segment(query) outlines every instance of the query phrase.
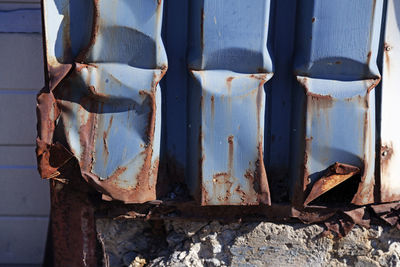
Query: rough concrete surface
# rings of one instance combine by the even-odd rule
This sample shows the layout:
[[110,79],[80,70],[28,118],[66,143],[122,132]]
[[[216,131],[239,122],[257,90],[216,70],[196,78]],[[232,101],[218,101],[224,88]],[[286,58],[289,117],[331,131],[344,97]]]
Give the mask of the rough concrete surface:
[[400,266],[400,231],[389,227],[373,226],[369,229],[362,228],[356,226],[346,237],[339,239],[329,235],[325,237],[321,235],[325,228],[320,225],[288,224],[279,224],[267,222],[245,223],[234,223],[224,224],[216,221],[206,222],[176,221],[150,221],[98,219],[97,224],[98,237],[105,255],[104,266],[219,266],[361,266],[365,267],[374,266]]

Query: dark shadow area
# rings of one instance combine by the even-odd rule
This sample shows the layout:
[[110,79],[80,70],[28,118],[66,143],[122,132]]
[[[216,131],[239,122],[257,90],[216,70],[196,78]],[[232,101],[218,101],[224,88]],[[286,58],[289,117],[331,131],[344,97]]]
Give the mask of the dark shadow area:
[[162,99],[162,121],[161,144],[159,175],[157,186],[158,199],[162,199],[169,196],[170,197],[179,196],[182,185],[187,190],[184,184],[185,179],[187,130],[187,115],[188,74],[186,58],[187,46],[188,24],[188,10],[189,2],[185,0],[166,0],[164,3],[162,37],[168,57],[168,70],[160,83]]
[[294,46],[295,18],[296,18],[296,1],[288,0],[272,0],[271,4],[269,33],[267,46],[272,56],[274,68],[274,76],[265,85],[266,100],[265,117],[264,146],[264,152],[265,164],[270,188],[271,200],[275,202],[289,201],[289,172],[290,138],[292,130],[290,125],[291,117],[292,89],[294,82],[294,77],[292,73]]
[[138,68],[153,69],[157,69],[156,59],[157,53],[155,40],[151,37],[135,29],[121,26],[111,26],[107,27],[102,27],[100,32],[97,34],[95,42],[88,53],[86,60],[92,63],[119,63],[126,64],[130,66]]
[[[125,98],[99,95],[90,89],[85,82],[79,75],[73,73],[54,90],[54,97],[58,100],[73,102],[78,104],[88,112],[100,114],[105,113],[115,113],[126,112],[134,109],[136,114],[146,114],[150,112],[151,108],[151,97],[147,95],[141,96],[146,99],[141,103],[139,103],[130,98]],[[65,112],[69,112],[69,110],[64,110]]]
[[[219,69],[225,69],[228,65],[230,71],[249,74],[250,73],[262,73],[267,71],[263,69],[263,54],[256,51],[240,48],[227,48],[218,50],[213,53],[204,55],[203,56],[207,56],[207,58],[202,60],[206,61],[203,64],[205,69],[210,69],[214,70]],[[220,67],[224,65],[226,67]]]
[[370,79],[375,79],[379,77],[375,74],[373,74],[370,68],[369,63],[371,55],[366,56],[365,63],[360,62],[347,58],[339,57],[335,57],[325,58],[321,60],[308,63],[308,65],[298,66],[297,65],[295,74],[300,76],[304,76],[319,79],[323,79],[345,81],[350,81]]
[[[55,53],[57,60],[61,63],[72,63],[82,49],[88,45],[91,37],[94,7],[93,6],[93,0],[53,0],[58,10],[59,14],[64,14],[64,16],[57,34],[57,37],[55,47]],[[69,10],[69,14],[67,16],[62,9]],[[46,22],[51,24],[51,21]]]
[[361,159],[359,155],[352,153],[347,150],[342,149],[334,147],[326,146],[321,146],[317,144],[316,145],[312,144],[312,149],[314,153],[311,154],[312,160],[318,162],[322,163],[321,164],[329,166],[333,162],[326,162],[321,155],[322,153],[318,153],[318,151],[329,151],[329,155],[327,152],[323,154],[328,155],[330,159],[334,159],[339,162],[352,165],[357,167],[362,168],[364,164],[362,159]]
[[309,203],[309,205],[322,205],[330,207],[339,206],[341,207],[349,205],[357,192],[359,185],[361,181],[361,175],[356,175],[339,184],[319,197]]

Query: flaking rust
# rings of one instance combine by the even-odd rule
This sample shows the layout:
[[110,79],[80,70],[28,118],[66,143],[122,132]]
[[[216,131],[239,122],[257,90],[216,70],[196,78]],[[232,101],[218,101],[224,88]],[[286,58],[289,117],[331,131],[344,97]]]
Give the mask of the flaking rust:
[[317,181],[314,184],[304,203],[306,205],[331,189],[350,178],[354,176],[360,172],[360,168],[350,165],[336,162],[327,169],[322,177]]

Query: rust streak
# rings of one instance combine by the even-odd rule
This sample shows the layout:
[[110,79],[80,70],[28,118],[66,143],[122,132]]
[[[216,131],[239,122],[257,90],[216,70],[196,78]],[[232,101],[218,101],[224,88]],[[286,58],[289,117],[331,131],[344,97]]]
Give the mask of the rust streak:
[[259,187],[257,191],[259,192],[259,194],[258,199],[260,203],[267,205],[271,205],[269,187],[267,175],[264,164],[263,157],[263,147],[261,142],[259,142],[258,147],[258,159],[256,163],[255,177],[257,177]]
[[228,77],[226,80],[227,88],[229,96],[230,94],[231,96],[231,90],[232,82],[235,77]]
[[389,52],[390,54],[391,46],[387,43],[385,43],[384,46],[385,62],[386,69],[389,73],[390,71],[390,57]]
[[215,98],[212,94],[211,99],[211,115],[213,121],[215,117]]
[[83,63],[85,61],[90,50],[94,45],[99,31],[99,5],[98,0],[92,0],[93,2],[93,14],[92,25],[92,29],[89,42],[87,46],[81,50],[77,57],[76,57],[75,61],[79,63]]
[[367,65],[371,64],[370,63],[372,53],[370,50],[367,55]]
[[234,165],[233,167],[234,155],[234,144],[233,142],[234,138],[231,134],[228,138],[228,142],[229,146],[228,151],[228,169],[229,175],[231,178],[234,174],[234,169],[233,171]]
[[[390,175],[390,165],[394,163],[392,163],[392,159],[394,152],[393,145],[391,141],[390,143],[384,144],[381,146],[380,153],[381,175],[383,177],[386,175]],[[384,184],[385,185],[381,185],[380,192],[380,201],[383,202],[387,202],[398,201],[400,198],[399,193],[390,188],[389,187],[388,185]]]

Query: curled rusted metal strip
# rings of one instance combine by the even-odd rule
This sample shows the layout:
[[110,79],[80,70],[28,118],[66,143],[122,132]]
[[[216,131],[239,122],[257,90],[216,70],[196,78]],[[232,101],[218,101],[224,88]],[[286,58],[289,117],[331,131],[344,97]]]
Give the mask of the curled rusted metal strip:
[[304,203],[306,205],[326,192],[341,183],[352,177],[360,172],[360,168],[350,165],[336,162],[336,163],[329,167],[320,179],[315,182],[312,187],[311,191],[308,195]]

